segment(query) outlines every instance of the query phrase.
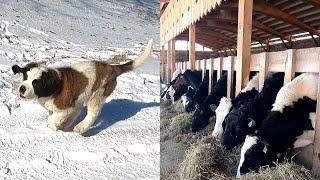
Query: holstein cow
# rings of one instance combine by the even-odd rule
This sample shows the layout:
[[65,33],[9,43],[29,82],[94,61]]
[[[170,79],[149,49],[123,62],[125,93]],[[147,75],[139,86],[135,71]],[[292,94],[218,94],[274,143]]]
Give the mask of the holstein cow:
[[289,83],[284,86],[278,93],[274,104],[272,110],[263,121],[260,130],[254,135],[248,135],[241,150],[241,157],[238,169],[237,175],[245,174],[251,170],[254,171],[258,171],[259,166],[268,165],[272,165],[272,162],[277,160],[277,155],[282,153],[289,148],[303,147],[313,142],[314,134],[315,120],[316,102],[317,90],[318,74],[306,73],[299,76]]
[[189,100],[192,99],[196,92],[196,90],[195,90],[190,86],[189,85],[187,92],[183,95],[181,97],[183,106],[186,110],[186,106],[189,104]]
[[216,114],[216,120],[214,128],[212,135],[214,139],[220,139],[223,133],[223,129],[222,125],[225,118],[227,116],[231,109],[235,109],[245,102],[246,102],[250,99],[254,98],[258,93],[259,81],[259,74],[256,74],[248,83],[245,88],[243,88],[237,97],[231,100],[230,98],[225,97],[221,98],[219,105],[215,110]]
[[193,111],[195,109],[195,105],[197,104],[201,104],[205,99],[208,95],[208,88],[209,80],[208,76],[205,76],[202,81],[198,88],[195,92],[193,96],[185,97],[186,101],[185,106],[184,106],[186,111],[189,112]]
[[224,73],[222,77],[218,80],[212,91],[212,92],[200,105],[196,107],[196,110],[193,116],[192,125],[192,132],[197,132],[201,130],[208,125],[209,121],[209,118],[213,116],[214,114],[215,107],[217,107],[219,103],[219,101],[222,97],[227,95],[227,73]]
[[228,150],[229,150],[236,146],[240,144],[244,141],[247,134],[251,134],[260,127],[262,121],[267,115],[270,111],[273,103],[276,98],[276,96],[283,84],[284,73],[273,73],[266,78],[264,85],[261,91],[258,95],[241,105],[240,107],[232,109],[230,113],[226,117],[222,124],[224,131],[221,141],[222,145]]
[[174,84],[178,76],[184,73],[185,72],[180,69],[176,69],[173,73],[170,83],[167,85],[167,89],[165,90],[163,95],[161,95],[161,98],[163,98],[163,100],[173,100],[174,88],[173,90],[172,84]]
[[[182,95],[186,93],[189,87],[189,86],[194,89],[197,89],[201,83],[202,71],[196,71],[186,70],[183,74],[179,74],[170,84],[172,88],[173,89],[168,89],[170,90],[169,95],[170,93],[170,99],[174,100],[173,101],[173,102],[176,101],[180,99]],[[172,97],[171,95],[172,93]],[[168,92],[167,93],[168,95]]]

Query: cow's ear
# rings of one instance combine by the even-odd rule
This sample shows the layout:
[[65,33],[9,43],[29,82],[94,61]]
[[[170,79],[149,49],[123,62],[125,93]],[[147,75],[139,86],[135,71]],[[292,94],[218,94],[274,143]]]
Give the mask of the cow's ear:
[[210,107],[210,108],[214,113],[217,107],[215,104],[211,104]]
[[19,73],[23,73],[24,68],[21,68],[21,67],[17,65],[13,65],[12,68],[13,73],[15,74]]
[[248,122],[248,127],[252,128],[255,127],[256,123],[255,123],[254,119],[250,118],[248,118],[249,124]]

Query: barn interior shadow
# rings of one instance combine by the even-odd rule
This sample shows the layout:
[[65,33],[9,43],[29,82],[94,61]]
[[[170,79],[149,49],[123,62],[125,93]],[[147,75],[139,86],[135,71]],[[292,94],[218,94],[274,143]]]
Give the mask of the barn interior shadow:
[[[138,102],[127,99],[114,99],[109,102],[104,104],[100,114],[96,121],[92,126],[87,132],[82,135],[86,137],[87,137],[95,135],[112,125],[120,121],[125,120],[133,116],[142,109],[145,108],[159,106],[159,103],[154,102],[150,103]],[[73,124],[72,129],[82,120],[83,120],[87,113],[87,107],[84,107],[81,113]]]

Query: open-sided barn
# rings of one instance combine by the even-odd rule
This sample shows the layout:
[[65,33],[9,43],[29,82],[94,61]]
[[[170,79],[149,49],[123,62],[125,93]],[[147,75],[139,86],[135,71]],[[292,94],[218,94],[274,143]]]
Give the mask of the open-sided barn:
[[[259,89],[261,89],[267,73],[272,71],[285,73],[284,84],[288,83],[295,77],[295,73],[310,72],[319,73],[320,69],[320,0],[314,0],[194,0],[160,0],[160,9],[161,13],[160,22],[161,68],[161,78],[162,82],[168,82],[175,69],[204,69],[209,70],[209,91],[214,78],[220,79],[223,71],[229,72],[227,93],[229,97],[234,90],[237,95],[248,81],[250,71],[259,71]],[[318,88],[316,124],[314,142],[312,146],[308,146],[301,155],[304,163],[311,168],[314,174],[320,175],[320,88]],[[179,39],[188,41],[187,50],[176,52],[176,43]],[[196,43],[212,50],[208,52],[196,52],[195,45]],[[237,73],[235,90],[233,88],[233,73]],[[216,77],[212,76],[214,71],[218,72]]]

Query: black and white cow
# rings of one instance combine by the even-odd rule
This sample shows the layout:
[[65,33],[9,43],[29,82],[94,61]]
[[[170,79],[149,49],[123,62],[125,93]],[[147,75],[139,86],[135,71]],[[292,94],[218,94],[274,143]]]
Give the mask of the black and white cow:
[[227,73],[224,73],[220,79],[217,82],[213,89],[211,94],[198,106],[197,105],[196,110],[193,116],[192,125],[191,124],[192,130],[192,132],[197,132],[201,130],[206,127],[209,123],[209,119],[214,115],[214,111],[213,107],[217,107],[221,98],[227,95]]
[[190,112],[194,110],[196,105],[197,104],[201,104],[205,99],[208,95],[208,88],[209,80],[208,76],[205,76],[199,86],[196,90],[193,96],[189,96],[181,97],[185,99],[185,107],[184,105],[186,112]]
[[267,115],[270,111],[277,94],[283,84],[284,73],[274,73],[269,75],[266,79],[263,87],[261,91],[258,95],[251,99],[247,102],[243,103],[240,107],[234,107],[231,111],[226,117],[222,124],[224,131],[221,141],[222,145],[228,150],[229,150],[245,141],[245,136],[252,133],[260,127],[262,121]]
[[173,95],[173,101],[176,101],[180,99],[182,95],[186,93],[188,89],[188,88],[190,85],[193,89],[197,89],[199,86],[201,82],[202,75],[202,71],[196,71],[186,70],[182,75],[178,76],[178,79],[177,79],[175,84],[172,85],[175,91]]
[[185,94],[188,90],[189,85],[191,88],[196,89],[200,86],[202,75],[202,71],[196,71],[186,70],[184,73],[180,74],[176,73],[179,74],[170,82],[168,90],[165,95],[166,99],[171,99],[173,102],[179,100],[183,94]]
[[220,100],[219,106],[217,107],[215,111],[216,115],[216,120],[213,132],[212,133],[213,138],[219,140],[221,137],[223,133],[223,128],[222,126],[223,122],[230,111],[232,109],[238,108],[239,106],[250,99],[254,98],[258,93],[259,83],[259,74],[256,74],[247,84],[245,88],[244,87],[236,98],[232,99],[226,97],[222,97]]
[[289,83],[282,87],[277,96],[271,112],[268,115],[263,121],[261,127],[257,133],[258,134],[247,136],[244,144],[241,150],[241,157],[238,169],[237,175],[245,174],[251,170],[256,172],[260,166],[271,165],[273,161],[277,160],[277,155],[291,148],[303,147],[313,142],[314,134],[315,120],[316,102],[317,90],[318,74],[306,73],[299,76]]

